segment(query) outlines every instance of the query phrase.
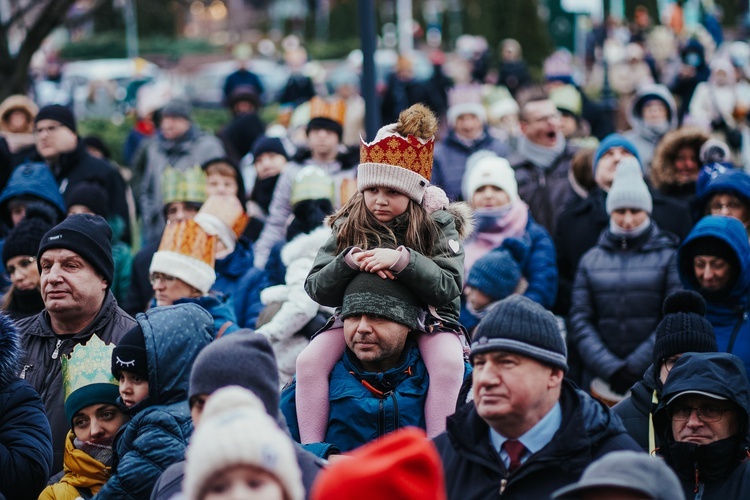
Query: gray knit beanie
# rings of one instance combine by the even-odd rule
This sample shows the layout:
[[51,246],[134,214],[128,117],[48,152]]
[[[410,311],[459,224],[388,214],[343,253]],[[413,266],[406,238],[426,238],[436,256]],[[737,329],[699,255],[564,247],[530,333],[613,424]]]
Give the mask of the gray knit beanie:
[[653,204],[651,195],[643,179],[643,175],[639,162],[634,158],[625,158],[618,164],[613,183],[606,200],[606,210],[610,216],[614,210],[626,208],[643,210],[650,215],[652,212]]
[[243,329],[214,341],[200,352],[193,365],[190,376],[189,397],[204,394],[209,395],[221,388],[233,385],[240,386],[253,392],[263,403],[269,415],[275,417],[279,411],[279,382],[277,365],[273,350],[267,338],[248,329]]
[[164,106],[161,113],[163,117],[178,117],[183,118],[189,121],[192,121],[192,107],[190,103],[183,99],[173,99]]
[[544,364],[553,366],[567,372],[567,352],[565,342],[559,330],[557,322],[553,314],[528,298],[518,295],[512,295],[498,303],[478,324],[472,338],[471,358],[478,354],[496,351],[508,351],[532,358]]
[[398,323],[414,329],[418,326],[422,308],[418,299],[410,290],[396,280],[384,279],[374,273],[360,272],[352,280],[345,290],[341,314],[342,319],[352,316],[364,314],[381,317]]

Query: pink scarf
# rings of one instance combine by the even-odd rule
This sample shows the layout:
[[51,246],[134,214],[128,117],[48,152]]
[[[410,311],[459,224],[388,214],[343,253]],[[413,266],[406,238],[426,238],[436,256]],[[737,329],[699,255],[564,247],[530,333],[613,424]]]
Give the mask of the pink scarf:
[[475,209],[476,229],[470,240],[465,245],[465,260],[464,264],[465,276],[468,276],[469,270],[478,259],[491,250],[501,245],[506,238],[519,237],[525,234],[528,221],[528,207],[522,200],[518,199],[511,203],[510,211],[501,216],[504,208],[496,209]]

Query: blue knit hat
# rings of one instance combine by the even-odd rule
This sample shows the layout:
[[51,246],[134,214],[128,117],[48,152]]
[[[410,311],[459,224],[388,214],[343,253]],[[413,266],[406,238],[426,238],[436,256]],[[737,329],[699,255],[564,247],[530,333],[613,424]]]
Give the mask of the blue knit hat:
[[609,150],[615,147],[621,147],[632,153],[641,165],[641,161],[636,146],[629,140],[620,134],[614,133],[605,137],[601,142],[595,152],[592,165],[594,173],[596,171],[597,165],[602,156]]
[[564,339],[560,331],[555,316],[537,303],[523,296],[515,294],[501,301],[480,321],[473,334],[470,355],[472,359],[475,355],[488,352],[503,351],[516,353],[536,360],[541,363],[567,371],[567,351]]
[[515,238],[505,239],[502,245],[489,252],[477,261],[471,268],[466,284],[478,290],[495,301],[504,299],[515,291],[522,276],[520,264],[524,261],[529,248],[526,243]]

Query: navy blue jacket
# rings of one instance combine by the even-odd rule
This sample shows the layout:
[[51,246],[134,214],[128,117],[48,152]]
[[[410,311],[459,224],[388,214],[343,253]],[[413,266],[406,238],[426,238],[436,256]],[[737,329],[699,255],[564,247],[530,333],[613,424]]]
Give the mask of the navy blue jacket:
[[249,242],[245,238],[240,238],[234,251],[226,257],[215,262],[215,268],[217,276],[213,289],[230,296],[237,322],[240,328],[255,328],[257,319],[263,307],[260,298],[260,292],[269,285],[264,271],[253,267],[254,256]]
[[549,498],[552,492],[577,481],[586,467],[592,462],[609,452],[620,450],[641,450],[627,434],[618,417],[602,404],[576,388],[573,384],[565,380],[562,387],[560,402],[563,416],[561,425],[551,442],[531,457],[512,473],[508,472],[498,454],[491,444],[488,425],[479,415],[473,402],[467,404],[448,419],[447,431],[436,437],[434,441],[442,460],[445,473],[448,499],[453,500],[506,498],[511,499],[534,499]]
[[[707,216],[699,221],[680,247],[678,254],[678,269],[684,288],[700,292],[706,300],[707,306],[706,319],[713,325],[719,352],[731,352],[743,360],[746,370],[750,370],[750,246],[745,228],[739,221],[730,217],[718,216]],[[740,266],[735,284],[725,297],[719,299],[706,295],[698,285],[693,269],[691,245],[695,241],[707,237],[717,238],[727,243],[736,253]]]
[[[425,429],[424,404],[429,383],[429,376],[416,344],[408,340],[400,364],[384,373],[365,372],[351,351],[347,350],[341,360],[335,365],[330,378],[330,409],[328,426],[325,437],[325,442],[336,447],[342,452],[349,451],[381,437],[402,427],[411,426]],[[280,406],[294,440],[300,441],[295,402],[296,378],[282,392]],[[372,391],[364,386],[365,381],[376,389]],[[467,376],[471,370],[467,364]]]
[[195,304],[181,304],[167,307],[158,307],[137,315],[136,320],[143,331],[145,341],[149,379],[149,396],[127,411],[135,414],[134,418],[119,431],[115,444],[115,463],[113,475],[96,496],[97,499],[141,499],[148,498],[158,478],[169,466],[184,459],[185,451],[193,428],[187,400],[190,373],[193,362],[201,350],[211,342],[214,333],[213,320],[209,313]]
[[15,326],[9,318],[0,315],[0,496],[10,499],[29,500],[36,499],[46,485],[49,476],[56,471],[51,470],[53,458],[51,429],[40,396],[27,382],[18,378],[17,374],[21,351]]

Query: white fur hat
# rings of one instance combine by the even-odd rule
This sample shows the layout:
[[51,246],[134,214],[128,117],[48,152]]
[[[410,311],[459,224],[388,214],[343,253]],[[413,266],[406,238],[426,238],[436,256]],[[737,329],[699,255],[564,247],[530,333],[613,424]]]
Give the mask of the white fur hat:
[[237,465],[247,465],[264,470],[276,478],[284,491],[285,497],[291,500],[302,500],[305,494],[301,474],[292,440],[266,412],[262,402],[252,392],[238,386],[230,386],[217,390],[207,401],[201,420],[192,437],[187,453],[183,489],[187,499],[194,500],[201,498],[208,481],[218,473]]

